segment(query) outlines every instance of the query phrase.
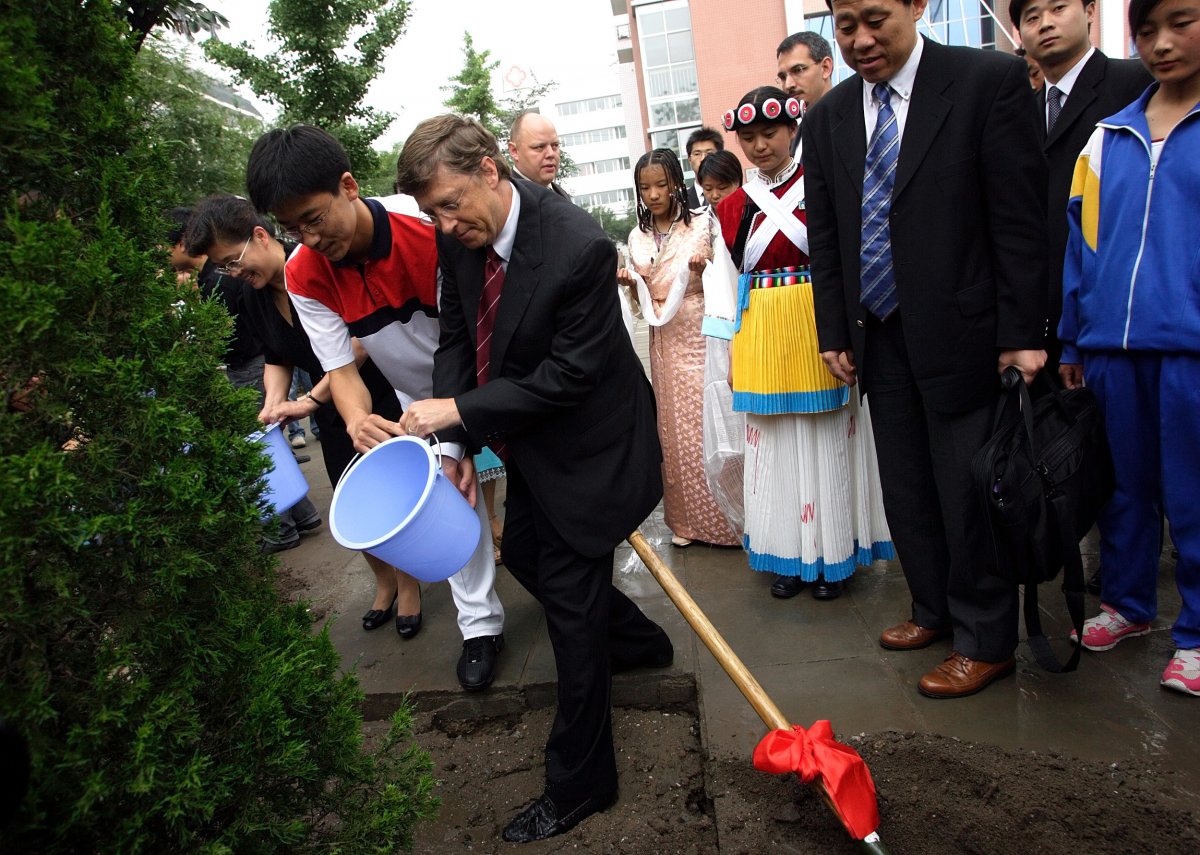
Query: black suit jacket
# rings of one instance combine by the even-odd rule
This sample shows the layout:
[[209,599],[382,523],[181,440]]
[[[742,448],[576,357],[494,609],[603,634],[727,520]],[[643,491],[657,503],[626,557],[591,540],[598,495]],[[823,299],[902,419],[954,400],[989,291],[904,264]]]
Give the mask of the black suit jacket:
[[[890,219],[894,271],[909,362],[926,405],[940,412],[963,412],[988,403],[996,395],[998,351],[1005,349],[1037,349],[1043,347],[1046,310],[1045,164],[1033,118],[1034,102],[1023,62],[1005,54],[942,45],[925,40],[900,148]],[[860,301],[861,206],[866,144],[861,78],[855,75],[834,88],[809,110],[802,125],[804,175],[817,324],[821,350],[852,350],[861,369],[867,314]],[[871,377],[862,376],[864,392],[870,392]]]
[[615,282],[616,252],[612,243],[590,214],[542,188],[520,180],[511,183],[521,200],[516,237],[498,308],[490,356],[490,381],[477,388],[475,374],[476,321],[483,280],[485,249],[472,250],[439,232],[437,239],[443,280],[440,307],[441,336],[434,367],[434,396],[455,397],[468,443],[476,447],[502,440],[527,482],[534,500],[566,542],[583,556],[598,557],[611,550],[647,517],[662,496],[661,457],[652,390],[621,321]]
[[1055,336],[1062,305],[1062,271],[1068,232],[1067,203],[1077,157],[1094,130],[1096,123],[1116,113],[1136,99],[1153,80],[1139,60],[1112,60],[1097,50],[1082,68],[1051,133],[1047,136],[1045,126],[1046,86],[1037,92],[1038,126],[1049,171],[1047,202],[1050,252],[1049,303],[1051,337]]

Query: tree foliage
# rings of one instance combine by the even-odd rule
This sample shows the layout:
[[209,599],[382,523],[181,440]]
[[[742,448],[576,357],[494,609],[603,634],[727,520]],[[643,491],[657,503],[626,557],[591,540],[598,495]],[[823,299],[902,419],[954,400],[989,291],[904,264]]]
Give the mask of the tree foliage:
[[637,226],[636,211],[632,206],[626,213],[619,215],[613,213],[603,205],[587,209],[589,214],[597,221],[615,244],[626,245],[630,232]]
[[464,32],[464,43],[463,47],[464,63],[459,72],[440,88],[449,94],[443,104],[454,113],[476,119],[500,140],[507,139],[507,126],[502,127],[500,121],[500,108],[492,90],[492,73],[499,65],[499,60],[490,60],[491,50],[476,51],[470,32]]
[[137,56],[134,100],[138,110],[147,122],[150,145],[161,149],[173,166],[171,196],[178,204],[192,204],[207,195],[218,192],[243,193],[246,161],[254,141],[264,128],[260,119],[236,112],[206,96],[218,82],[187,66],[184,54],[163,41],[151,38]]
[[327,130],[342,143],[356,172],[370,173],[378,169],[378,155],[372,144],[387,130],[395,116],[364,105],[364,99],[373,80],[381,73],[386,55],[403,32],[411,8],[408,0],[340,0],[336,4],[306,0],[272,0],[269,7],[267,33],[271,47],[268,57],[259,57],[248,43],[233,45],[210,39],[202,47],[211,60],[231,70],[237,82],[248,84],[257,96],[280,107],[279,124],[309,123]]
[[135,49],[140,47],[154,27],[164,26],[192,40],[197,33],[203,31],[213,34],[219,28],[228,26],[228,19],[194,0],[151,0],[147,2],[128,2],[116,0],[116,6],[125,17],[133,33]]
[[[0,852],[78,853],[393,851],[410,840],[413,820],[430,809],[429,760],[407,740],[403,715],[396,720],[392,741],[372,756],[361,749],[360,691],[353,676],[339,676],[339,661],[326,633],[313,635],[305,606],[282,604],[272,584],[272,560],[260,553],[262,454],[244,438],[255,425],[256,402],[227,384],[218,367],[230,326],[224,309],[178,284],[161,250],[170,161],[136,106],[135,48],[141,41],[114,4],[53,0],[34,6],[0,0],[0,175],[8,192],[0,204],[0,295],[8,334],[0,338],[0,702],[0,713],[29,743],[31,788],[0,837]],[[2,775],[12,776],[9,757],[1,757]]]

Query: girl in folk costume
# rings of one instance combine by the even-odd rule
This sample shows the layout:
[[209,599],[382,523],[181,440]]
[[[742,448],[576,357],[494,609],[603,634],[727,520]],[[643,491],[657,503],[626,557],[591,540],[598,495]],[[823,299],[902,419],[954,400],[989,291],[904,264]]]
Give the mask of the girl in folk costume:
[[651,375],[658,406],[658,429],[663,452],[665,522],[673,533],[672,544],[683,548],[696,541],[725,546],[739,545],[739,537],[731,530],[708,488],[703,459],[703,394],[706,342],[700,331],[705,309],[701,276],[713,253],[714,222],[708,213],[693,214],[686,207],[686,187],[678,156],[668,149],[657,149],[641,157],[633,170],[637,196],[638,227],[631,231],[628,242],[631,269],[618,270],[618,281],[636,291],[642,314],[650,326]]
[[752,90],[723,120],[727,131],[736,131],[744,155],[758,167],[748,172],[744,185],[717,205],[718,222],[740,276],[731,321],[706,318],[705,333],[732,337],[731,378],[734,409],[746,413],[746,455],[744,463],[745,543],[752,569],[779,574],[771,591],[777,597],[792,597],[811,581],[816,599],[835,599],[857,565],[894,557],[881,499],[875,450],[866,403],[826,371],[818,352],[811,281],[809,277],[802,168],[788,151],[799,126],[800,103],[773,86]]

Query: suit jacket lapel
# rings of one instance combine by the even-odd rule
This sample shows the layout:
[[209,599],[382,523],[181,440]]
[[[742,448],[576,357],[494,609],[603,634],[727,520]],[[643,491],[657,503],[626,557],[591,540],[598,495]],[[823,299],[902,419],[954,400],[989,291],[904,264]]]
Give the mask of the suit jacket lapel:
[[892,196],[893,201],[899,197],[926,156],[953,104],[944,93],[954,84],[953,75],[945,72],[941,58],[941,47],[926,39],[915,80],[899,154],[895,184]]
[[1061,111],[1060,115],[1045,141],[1045,147],[1048,148],[1064,135],[1086,110],[1098,97],[1096,89],[1103,81],[1104,75],[1105,57],[1097,51],[1082,68]]
[[1047,94],[1047,85],[1043,82],[1043,86],[1037,91],[1036,96],[1039,111],[1038,116],[1039,116],[1038,125],[1040,138],[1044,147],[1047,141],[1046,125],[1047,123],[1046,102]]
[[[477,321],[483,285],[484,266],[486,259],[486,249],[471,250],[462,247],[463,257],[457,272],[458,284],[465,321],[473,344],[477,346]],[[450,239],[457,243],[456,237]]]
[[866,149],[865,122],[862,103],[862,79],[858,77],[859,87],[848,87],[854,97],[847,96],[840,105],[831,127],[834,147],[856,193],[861,201],[864,178]]
[[537,193],[521,186],[523,182],[513,181],[513,190],[521,194],[521,208],[518,215],[517,232],[511,257],[507,267],[493,334],[491,354],[491,376],[498,377],[501,373],[507,349],[539,281],[539,269],[542,263],[542,213]]

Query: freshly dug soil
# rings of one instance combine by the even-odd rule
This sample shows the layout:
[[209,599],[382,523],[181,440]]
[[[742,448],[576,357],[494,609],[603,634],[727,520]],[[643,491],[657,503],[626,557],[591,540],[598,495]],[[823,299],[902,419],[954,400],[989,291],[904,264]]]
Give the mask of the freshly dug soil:
[[[615,806],[556,839],[518,847],[503,843],[499,834],[514,814],[542,790],[542,748],[551,723],[552,710],[531,711],[517,718],[477,722],[443,721],[429,712],[417,715],[417,741],[432,754],[442,802],[439,818],[418,828],[415,852],[422,854],[512,851],[530,855],[565,852],[679,855],[782,853],[826,855],[859,851],[814,791],[791,776],[773,777],[752,769],[751,760],[705,763],[692,712],[617,709],[613,718],[622,796]],[[1200,819],[1195,811],[1195,798],[1167,772],[1151,767],[1087,762],[1056,754],[1017,753],[923,733],[883,732],[846,739],[866,758],[877,786],[882,823],[879,833],[892,855],[987,855],[1176,853],[1200,851]]]

